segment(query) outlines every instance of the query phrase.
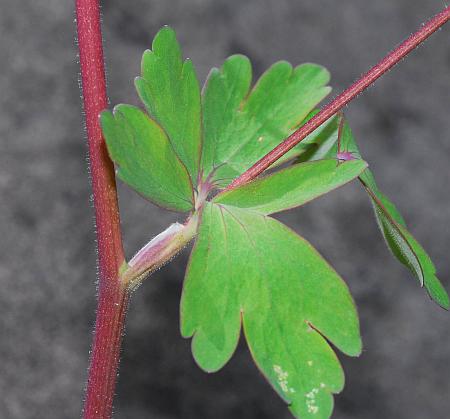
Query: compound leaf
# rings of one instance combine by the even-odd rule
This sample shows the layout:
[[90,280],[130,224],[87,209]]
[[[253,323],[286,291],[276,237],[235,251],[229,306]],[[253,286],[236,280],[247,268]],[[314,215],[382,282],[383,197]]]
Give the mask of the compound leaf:
[[[118,177],[144,196],[159,205],[178,211],[198,211],[201,217],[198,233],[186,273],[180,309],[181,334],[192,339],[192,353],[200,367],[210,372],[219,370],[226,364],[236,349],[242,329],[255,363],[297,418],[330,418],[333,407],[333,394],[340,392],[344,384],[344,374],[331,344],[350,356],[358,356],[361,351],[358,317],[349,290],[340,277],[307,241],[268,215],[304,204],[358,177],[364,185],[372,201],[378,223],[388,246],[399,261],[409,268],[435,301],[445,308],[450,308],[448,295],[435,275],[435,267],[426,252],[408,231],[401,215],[393,203],[380,192],[373,176],[362,159],[350,129],[346,123],[340,131],[340,116],[330,119],[275,163],[272,168],[296,157],[297,164],[255,180],[233,190],[219,193],[208,203],[206,195],[211,189],[224,187],[317,113],[316,106],[329,92],[329,72],[316,64],[304,64],[294,68],[283,60],[269,68],[251,89],[252,69],[249,59],[239,54],[229,57],[220,69],[212,69],[201,95],[194,68],[189,60],[184,61],[174,31],[166,26],[155,37],[151,50],[145,51],[142,60],[142,74],[134,83],[150,117],[134,106],[122,105],[101,114],[101,123],[110,156],[117,166]],[[345,163],[337,154],[345,150]]]
[[322,67],[314,64],[303,64],[295,68],[285,61],[280,61],[269,68],[261,77],[251,91],[251,65],[248,59],[240,54],[227,59],[221,69],[213,69],[205,86],[203,97],[204,140],[202,166],[204,179],[212,173],[212,181],[222,186],[226,185],[235,177],[243,172],[295,130],[316,105],[330,92],[328,71]]
[[192,186],[186,169],[175,153],[165,133],[159,125],[138,108],[128,105],[119,105],[114,108],[114,113],[105,110],[101,115],[101,123],[105,139],[111,159],[118,165],[117,174],[119,178],[146,198],[160,206],[177,211],[185,212],[193,209],[193,195]]
[[339,164],[333,159],[329,159],[297,164],[253,181],[230,191],[225,192],[216,196],[213,201],[219,203],[230,205],[241,208],[248,208],[263,214],[269,214],[300,206],[341,186],[358,177],[368,165],[362,160],[354,160]]
[[135,79],[136,89],[148,112],[165,130],[175,151],[188,170],[194,185],[197,181],[201,148],[201,104],[199,83],[192,62],[188,59],[183,62],[180,48],[174,31],[168,27],[164,27],[158,32],[153,41],[152,50],[146,50],[143,55],[142,62],[142,76]]
[[181,303],[181,332],[184,337],[193,337],[192,344],[193,354],[199,366],[208,371],[217,371],[230,359],[238,342],[242,323],[247,342],[256,364],[282,398],[288,403],[293,414],[302,418],[329,418],[333,404],[332,394],[341,391],[344,383],[343,371],[337,358],[326,339],[346,354],[356,357],[361,351],[358,319],[355,307],[347,287],[339,276],[308,242],[276,220],[252,211],[221,204],[207,203],[203,211],[201,226],[188,266]]

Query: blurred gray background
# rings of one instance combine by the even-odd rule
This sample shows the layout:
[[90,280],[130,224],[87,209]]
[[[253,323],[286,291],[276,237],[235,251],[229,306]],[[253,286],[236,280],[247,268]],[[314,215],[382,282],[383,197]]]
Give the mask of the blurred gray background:
[[[78,81],[73,2],[58,0],[0,0],[0,191],[1,195],[0,218],[0,415],[1,419],[76,418],[80,415],[95,310],[96,276],[95,242]],[[103,7],[105,50],[111,103],[138,103],[132,80],[139,72],[140,56],[162,24],[170,24],[176,29],[186,56],[192,57],[202,82],[211,66],[219,66],[226,56],[240,52],[252,58],[256,76],[277,59],[287,59],[294,64],[313,60],[331,69],[334,92],[340,91],[444,5],[441,0],[248,0],[108,0]],[[347,379],[345,391],[336,398],[335,418],[448,419],[450,408],[450,315],[432,304],[407,271],[389,256],[376,226],[367,197],[356,182],[298,210],[284,214],[281,218],[311,241],[347,280],[359,308],[365,350],[358,360],[341,356]],[[450,290],[450,191],[450,117],[450,25],[436,35],[349,107],[347,113],[364,155],[373,168],[382,189],[399,205],[411,229],[434,259],[443,282]],[[243,343],[224,370],[211,376],[200,371],[191,359],[189,342],[179,336],[178,307],[187,251],[145,283],[133,297],[128,319],[115,410],[115,419],[216,419],[290,418],[289,413],[255,368]],[[120,200],[126,249],[128,256],[178,217],[149,204],[120,184]]]

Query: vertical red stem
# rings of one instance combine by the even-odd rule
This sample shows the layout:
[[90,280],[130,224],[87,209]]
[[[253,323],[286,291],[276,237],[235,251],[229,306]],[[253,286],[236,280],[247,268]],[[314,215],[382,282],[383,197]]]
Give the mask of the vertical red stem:
[[296,145],[343,108],[357,96],[365,90],[385,73],[397,64],[407,55],[442,26],[450,19],[450,6],[447,6],[445,9],[431,19],[377,64],[373,67],[352,85],[328,104],[317,114],[301,127],[232,182],[225,190],[229,190],[237,187],[255,178]]
[[102,41],[99,0],[76,0],[77,27],[82,83],[83,99],[89,150],[90,169],[95,213],[99,271],[99,289],[97,314],[86,393],[84,412],[84,419],[106,419],[111,417],[113,399],[119,361],[121,341],[128,298],[127,292],[119,280],[119,269],[124,262],[116,187],[113,164],[108,156],[98,119],[99,113],[107,107],[107,100]]

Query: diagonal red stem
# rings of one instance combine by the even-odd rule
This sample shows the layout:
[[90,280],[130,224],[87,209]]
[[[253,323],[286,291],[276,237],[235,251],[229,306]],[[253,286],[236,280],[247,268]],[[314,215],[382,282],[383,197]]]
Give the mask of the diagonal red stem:
[[417,31],[390,53],[386,57],[373,67],[352,85],[328,104],[316,115],[276,147],[257,162],[250,168],[231,183],[225,190],[229,190],[237,187],[255,178],[291,149],[338,112],[379,78],[398,63],[407,55],[442,26],[450,19],[450,5],[441,12],[432,18]]
[[89,149],[89,161],[95,212],[99,274],[98,305],[84,409],[84,419],[106,419],[111,417],[113,398],[117,374],[122,334],[128,299],[128,293],[119,278],[119,271],[124,262],[116,187],[113,163],[109,159],[98,118],[99,113],[107,107],[107,100],[101,30],[99,0],[76,0],[77,29],[82,83],[83,100]]

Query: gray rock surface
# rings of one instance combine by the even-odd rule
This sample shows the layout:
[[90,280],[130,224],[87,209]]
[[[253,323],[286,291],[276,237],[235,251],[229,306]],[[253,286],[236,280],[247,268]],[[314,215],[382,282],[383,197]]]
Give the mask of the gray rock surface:
[[[95,248],[75,46],[73,2],[57,0],[0,0],[0,187],[2,202],[0,209],[0,279],[0,417],[4,419],[79,418],[95,309]],[[138,103],[131,79],[139,72],[140,56],[162,24],[171,24],[177,31],[186,55],[192,58],[203,81],[210,67],[219,65],[229,53],[246,53],[253,61],[257,75],[277,59],[286,59],[295,64],[309,60],[329,67],[338,92],[444,5],[440,0],[315,1],[283,0],[126,0],[108,0],[104,6],[104,33],[111,103]],[[344,392],[336,398],[335,419],[445,419],[450,411],[450,315],[431,303],[406,270],[390,257],[377,230],[368,200],[357,183],[280,217],[316,245],[348,282],[360,312],[365,349],[360,359],[341,358],[348,378]],[[448,156],[450,152],[450,57],[448,26],[349,107],[347,113],[365,156],[371,164],[384,191],[398,204],[413,231],[435,260],[441,278],[450,290],[450,205]],[[225,370],[210,376],[198,370],[191,357],[189,343],[179,336],[178,305],[187,252],[152,277],[133,297],[128,319],[115,411],[116,419],[218,419],[289,418],[289,413],[255,368],[243,343]],[[120,184],[120,193],[126,249],[128,256],[177,217],[159,210]]]

